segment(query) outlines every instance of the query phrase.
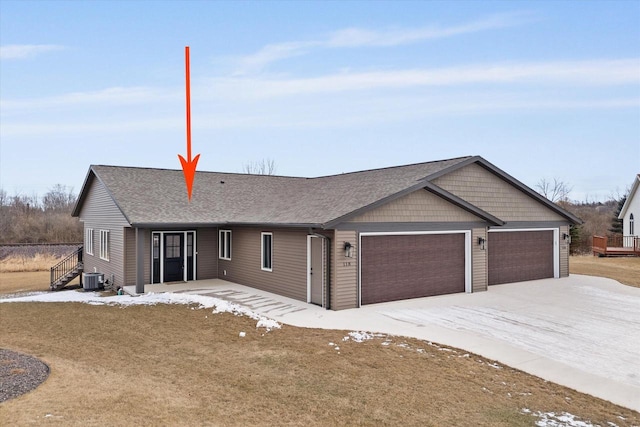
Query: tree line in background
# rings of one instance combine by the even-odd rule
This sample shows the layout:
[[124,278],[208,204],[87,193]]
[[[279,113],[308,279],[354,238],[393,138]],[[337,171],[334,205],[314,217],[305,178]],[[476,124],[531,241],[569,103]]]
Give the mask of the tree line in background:
[[[15,243],[74,243],[83,241],[82,225],[78,219],[70,216],[77,198],[72,188],[57,184],[42,197],[17,194],[10,196],[0,188],[0,244]],[[590,253],[593,235],[609,235],[622,233],[622,223],[617,217],[626,199],[626,194],[622,196],[611,196],[610,200],[603,202],[581,202],[571,201],[569,197],[572,189],[568,184],[557,179],[550,180],[542,179],[534,186],[539,193],[561,207],[573,213],[585,222],[581,225],[572,227],[571,232],[572,240],[571,253]],[[275,163],[271,160],[246,164],[245,173],[269,175],[275,173]]]
[[571,212],[583,220],[583,224],[571,227],[571,243],[570,250],[572,254],[586,254],[592,252],[592,237],[596,235],[600,236],[621,235],[623,231],[622,221],[618,217],[626,200],[629,190],[623,195],[612,195],[606,202],[573,201],[569,198],[572,188],[569,184],[556,178],[549,180],[543,178],[536,184],[535,189],[542,195],[562,208]]
[[75,243],[83,241],[83,230],[82,225],[77,218],[70,217],[77,197],[72,188],[57,184],[43,196],[18,194],[11,196],[4,190],[0,188],[0,244],[15,243]]

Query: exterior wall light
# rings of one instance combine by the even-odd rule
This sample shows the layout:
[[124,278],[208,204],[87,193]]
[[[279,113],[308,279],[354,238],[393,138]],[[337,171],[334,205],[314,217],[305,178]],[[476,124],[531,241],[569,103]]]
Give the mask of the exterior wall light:
[[569,244],[571,243],[571,238],[570,234],[566,233],[563,233],[563,240],[567,241],[565,242]]
[[345,253],[345,257],[350,258],[352,257],[352,253],[353,247],[350,242],[345,242],[343,248]]
[[485,250],[486,240],[486,239],[482,237],[478,237],[478,246],[479,246],[481,250]]

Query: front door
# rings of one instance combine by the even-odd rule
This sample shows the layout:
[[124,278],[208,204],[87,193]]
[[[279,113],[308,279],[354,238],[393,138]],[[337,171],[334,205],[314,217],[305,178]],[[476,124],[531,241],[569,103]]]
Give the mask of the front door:
[[323,246],[323,239],[318,237],[311,237],[310,250],[311,248],[310,278],[310,284],[311,290],[310,294],[311,298],[311,303],[323,306],[323,282],[324,284],[323,254],[322,250]]
[[164,282],[184,281],[184,233],[164,233]]

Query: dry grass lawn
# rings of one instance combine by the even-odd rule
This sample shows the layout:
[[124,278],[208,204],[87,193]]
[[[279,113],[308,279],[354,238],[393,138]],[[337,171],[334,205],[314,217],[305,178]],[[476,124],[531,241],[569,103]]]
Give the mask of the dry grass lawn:
[[521,412],[524,407],[534,411],[568,412],[602,426],[612,422],[619,426],[640,425],[640,414],[506,367],[491,367],[484,358],[453,349],[442,349],[419,340],[383,336],[363,343],[343,342],[346,332],[288,327],[268,332],[255,328],[256,320],[180,305],[134,306],[125,308],[114,306],[94,306],[77,303],[4,303],[0,305],[2,321],[1,346],[37,356],[51,366],[51,376],[36,390],[0,405],[0,419],[3,425],[256,425],[405,425],[438,426],[532,426],[537,418]]
[[[45,271],[19,272],[0,272],[0,294],[9,294],[21,292],[26,292],[49,291],[50,279],[50,273],[48,269]],[[79,278],[75,278],[68,286],[79,284]]]
[[640,287],[640,257],[599,257],[588,255],[584,256],[572,256],[570,259],[570,274],[576,274],[587,275],[611,278],[629,286]]
[[[64,303],[4,303],[0,305],[0,346],[37,356],[51,366],[51,376],[36,390],[0,405],[1,425],[49,424],[54,425],[382,425],[532,426],[537,419],[521,410],[567,412],[603,426],[610,422],[620,426],[640,425],[640,414],[507,367],[496,369],[486,359],[455,349],[442,349],[419,340],[396,337],[380,337],[363,343],[343,342],[346,332],[285,327],[267,333],[255,327],[255,320],[177,305],[119,307]],[[588,256],[570,258],[571,273],[609,277],[633,286],[640,286],[640,258],[600,258]],[[49,271],[25,273],[0,273],[0,294],[48,290]]]
[[38,253],[29,256],[25,255],[13,255],[0,260],[0,273],[13,272],[24,272],[49,271],[49,269],[63,259],[62,257],[51,254],[45,254]]

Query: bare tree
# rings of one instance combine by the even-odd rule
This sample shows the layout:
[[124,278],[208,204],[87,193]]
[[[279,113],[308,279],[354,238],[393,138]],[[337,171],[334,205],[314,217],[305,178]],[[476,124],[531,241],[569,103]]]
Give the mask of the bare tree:
[[71,211],[72,207],[74,206],[76,197],[72,189],[60,184],[56,184],[42,197],[42,206],[45,211]]
[[536,184],[536,188],[539,193],[551,201],[555,203],[565,203],[569,201],[569,195],[573,189],[566,182],[562,181],[557,178],[553,178],[553,182],[544,178],[543,178]]
[[260,161],[246,163],[243,167],[243,171],[248,174],[261,175],[274,175],[276,171],[276,167],[274,159],[263,159]]
[[44,243],[77,242],[81,241],[83,232],[82,225],[77,218],[71,217],[71,211],[74,205],[76,197],[71,188],[56,184],[41,200],[36,194],[29,196],[18,193],[10,197],[5,190],[0,189],[0,243]]

